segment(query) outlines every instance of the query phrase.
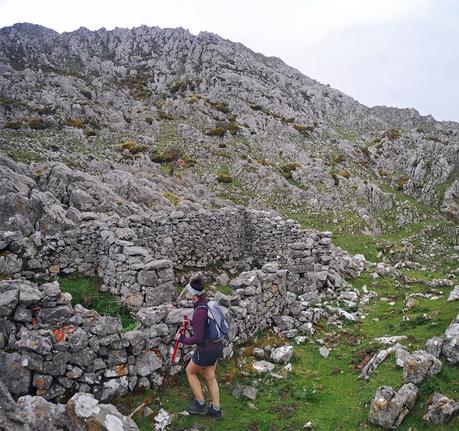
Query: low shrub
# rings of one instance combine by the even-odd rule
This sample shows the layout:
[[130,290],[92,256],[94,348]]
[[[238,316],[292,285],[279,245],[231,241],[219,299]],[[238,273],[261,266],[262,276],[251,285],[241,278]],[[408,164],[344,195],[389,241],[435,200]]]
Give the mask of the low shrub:
[[46,124],[43,122],[41,118],[35,117],[34,118],[30,118],[26,120],[26,122],[29,128],[36,130],[42,130],[47,128]]
[[314,128],[313,126],[308,126],[297,124],[293,124],[294,129],[301,133],[302,135],[309,136],[310,132],[311,132],[315,129]]
[[216,102],[210,104],[214,107],[213,108],[220,112],[227,114],[229,113],[229,109],[227,103],[223,102]]
[[398,190],[402,191],[407,183],[410,181],[410,178],[404,176],[397,179],[397,184]]
[[21,123],[16,121],[6,121],[4,124],[4,128],[10,129],[17,130],[21,128]]
[[384,132],[385,133],[381,136],[383,137],[387,137],[387,138],[392,141],[396,140],[401,137],[401,133],[397,130],[392,128]]
[[297,162],[290,162],[282,165],[281,166],[281,170],[286,173],[289,172],[291,172],[295,170],[300,167],[301,167],[301,164]]
[[163,193],[163,196],[168,200],[176,207],[179,205],[182,200],[182,198],[171,192],[167,191]]
[[233,179],[229,173],[225,172],[220,172],[217,176],[217,181],[221,183],[230,183],[234,180]]
[[215,127],[210,129],[205,133],[209,136],[215,136],[222,137],[224,136],[226,132],[225,128],[221,127]]
[[118,150],[122,152],[122,151],[126,150],[132,155],[140,153],[146,151],[149,147],[146,145],[142,145],[137,143],[137,142],[130,140],[129,140],[122,143],[118,145]]
[[85,126],[83,122],[80,118],[74,117],[75,118],[70,118],[66,120],[65,124],[70,127],[79,128],[83,129]]
[[174,120],[174,116],[172,114],[164,112],[165,111],[159,110],[158,111],[158,119],[161,120]]
[[93,136],[97,136],[97,132],[92,129],[85,129],[84,134],[85,132],[85,136],[89,137]]
[[345,155],[340,154],[333,156],[333,161],[336,165],[337,164],[341,163],[346,160],[344,156]]

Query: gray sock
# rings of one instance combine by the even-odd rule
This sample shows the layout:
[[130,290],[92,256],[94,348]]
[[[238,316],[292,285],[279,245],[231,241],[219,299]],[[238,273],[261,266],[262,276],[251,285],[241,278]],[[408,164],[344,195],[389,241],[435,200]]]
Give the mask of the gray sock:
[[204,400],[197,400],[197,402],[198,402],[200,406],[204,406],[205,402]]
[[211,406],[215,409],[213,410],[219,411],[220,409],[220,405],[218,404],[219,405],[215,404],[214,404]]

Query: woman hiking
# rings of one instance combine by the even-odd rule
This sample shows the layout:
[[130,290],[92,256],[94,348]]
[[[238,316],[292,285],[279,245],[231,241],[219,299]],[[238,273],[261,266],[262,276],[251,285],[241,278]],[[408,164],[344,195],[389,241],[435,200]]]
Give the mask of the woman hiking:
[[[214,342],[207,339],[208,326],[208,309],[207,305],[208,301],[205,296],[204,287],[204,281],[201,275],[197,275],[192,277],[186,287],[187,291],[187,298],[192,300],[194,308],[191,324],[193,328],[193,335],[188,337],[186,334],[180,336],[180,343],[187,345],[196,345],[196,348],[190,361],[186,369],[187,378],[194,395],[195,399],[186,409],[190,414],[207,415],[219,420],[222,416],[219,395],[219,389],[215,374],[218,359],[222,357],[223,349],[223,341],[218,341]],[[212,401],[210,405],[206,405],[200,381],[198,376],[202,371],[206,380],[211,395]]]

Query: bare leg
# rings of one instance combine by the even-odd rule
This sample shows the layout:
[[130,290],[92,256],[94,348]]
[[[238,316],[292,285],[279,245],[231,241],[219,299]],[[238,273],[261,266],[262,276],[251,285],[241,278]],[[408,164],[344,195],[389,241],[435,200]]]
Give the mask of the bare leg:
[[198,376],[203,367],[196,365],[191,359],[186,369],[187,378],[196,400],[200,401],[204,401],[204,397],[201,385]]
[[207,382],[208,387],[211,394],[212,400],[212,404],[216,406],[220,405],[219,393],[219,389],[217,381],[215,376],[215,372],[217,365],[218,359],[217,361],[214,365],[206,367],[203,368],[204,372],[204,376]]

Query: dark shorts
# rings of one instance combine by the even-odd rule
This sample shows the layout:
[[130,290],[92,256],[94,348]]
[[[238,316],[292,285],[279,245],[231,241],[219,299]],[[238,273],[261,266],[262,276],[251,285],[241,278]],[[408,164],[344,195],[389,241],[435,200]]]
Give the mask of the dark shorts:
[[223,356],[223,346],[220,347],[220,348],[210,352],[200,352],[196,350],[193,354],[192,359],[193,363],[202,367],[211,366],[215,364],[217,360]]

